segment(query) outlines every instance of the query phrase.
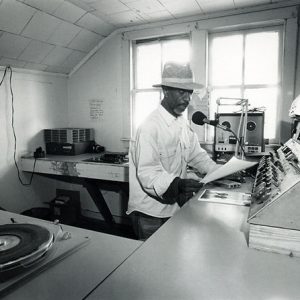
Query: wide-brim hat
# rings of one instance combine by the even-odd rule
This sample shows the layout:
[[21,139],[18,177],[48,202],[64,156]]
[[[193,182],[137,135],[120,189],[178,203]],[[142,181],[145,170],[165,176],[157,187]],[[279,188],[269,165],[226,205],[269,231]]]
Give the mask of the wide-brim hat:
[[200,89],[204,87],[203,85],[198,83],[194,82],[193,73],[188,63],[184,64],[182,64],[174,62],[167,62],[164,66],[164,68],[162,74],[162,83],[153,85],[153,87],[160,87],[164,86],[182,89],[185,90],[189,90]]

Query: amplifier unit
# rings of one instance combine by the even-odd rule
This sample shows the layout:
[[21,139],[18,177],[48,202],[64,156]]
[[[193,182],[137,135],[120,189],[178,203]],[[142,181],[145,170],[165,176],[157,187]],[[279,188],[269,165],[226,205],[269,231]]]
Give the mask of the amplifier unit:
[[46,148],[46,154],[63,155],[78,155],[87,152],[91,146],[94,139],[94,130],[90,128],[58,128],[54,129],[44,129],[44,136]]
[[70,143],[65,143],[49,142],[50,143],[46,143],[46,152],[47,154],[58,155],[77,155],[81,154],[86,153],[88,152],[91,146],[91,142]]
[[[246,136],[242,138],[244,138],[244,149],[246,153],[259,153],[264,152],[264,112],[247,113]],[[235,152],[235,148],[237,143],[237,140],[231,132],[225,131],[219,128],[215,127],[215,131],[214,148],[215,152],[231,153]],[[216,115],[216,120],[218,120],[218,123],[224,126],[228,127],[236,134],[238,134],[238,129],[240,121],[241,115],[240,113],[220,113]],[[242,133],[241,131],[240,137]]]
[[70,144],[84,142],[88,142],[94,140],[94,130],[91,128],[57,128],[55,129],[44,129],[44,138],[46,143],[54,142],[59,143],[68,143]]

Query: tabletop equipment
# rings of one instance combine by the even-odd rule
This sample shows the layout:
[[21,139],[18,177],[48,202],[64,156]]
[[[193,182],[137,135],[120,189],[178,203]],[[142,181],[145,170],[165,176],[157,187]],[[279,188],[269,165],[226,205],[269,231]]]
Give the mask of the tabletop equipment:
[[276,151],[268,156],[263,156],[260,160],[258,167],[252,192],[253,200],[251,204],[248,220],[250,224],[249,246],[258,249],[286,254],[294,256],[300,256],[300,221],[299,217],[300,205],[300,166],[299,162],[300,158],[300,145],[297,141],[290,139],[281,147]]
[[68,232],[63,230],[63,226],[57,223],[48,223],[44,222],[43,225],[28,223],[18,223],[12,218],[13,223],[8,223],[0,225],[0,297],[8,293],[25,281],[29,280],[55,263],[69,255],[87,243],[89,239],[88,237],[79,235],[73,236]]
[[58,128],[54,129],[44,129],[44,136],[46,147],[46,154],[63,155],[78,155],[87,152],[90,146],[94,139],[94,130],[91,128]]

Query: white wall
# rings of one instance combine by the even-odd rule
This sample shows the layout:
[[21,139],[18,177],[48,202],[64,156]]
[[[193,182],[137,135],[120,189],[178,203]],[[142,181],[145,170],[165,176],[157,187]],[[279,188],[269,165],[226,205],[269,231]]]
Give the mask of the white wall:
[[[95,128],[95,141],[99,144],[105,147],[107,151],[121,152],[128,150],[127,143],[122,142],[123,132],[123,118],[124,114],[122,106],[122,52],[123,43],[120,35],[116,35],[108,40],[95,55],[92,56],[74,75],[69,78],[68,85],[68,103],[69,125],[71,127]],[[75,189],[80,191],[82,210],[83,215],[95,218],[102,218],[87,192],[84,188],[74,185],[69,185],[69,189]],[[125,207],[121,204],[122,200],[120,195],[114,192],[103,191],[103,195],[113,215],[120,216],[124,213]],[[90,101],[100,101],[100,108],[103,113],[98,119],[92,119],[90,115]]]
[[[68,99],[69,126],[78,126],[91,128],[95,128],[96,137],[95,138],[96,142],[104,146],[109,151],[125,151],[127,150],[121,141],[122,135],[123,120],[122,101],[122,40],[119,34],[106,42],[97,53],[84,64],[74,75],[69,78],[68,87],[69,101]],[[96,120],[91,119],[90,114],[90,100],[97,100],[101,101],[101,107],[103,114]]]
[[[13,70],[12,85],[14,97],[14,124],[16,135],[17,144],[16,159],[19,160],[20,156],[33,151],[40,146],[44,147],[42,129],[47,128],[67,126],[67,78],[59,76],[59,77],[40,72],[32,73],[28,72],[22,73],[17,70]],[[9,72],[0,88],[0,147],[1,151],[0,160],[0,206],[7,210],[14,212],[21,212],[27,209],[37,206],[41,206],[43,201],[50,201],[55,195],[56,182],[38,176],[34,176],[31,187],[22,186],[18,179],[17,172],[13,159],[14,153],[14,141],[11,123],[12,111],[11,104],[12,102],[9,85]],[[21,173],[21,178],[27,183],[30,177]],[[0,76],[2,79],[3,73],[2,69]]]

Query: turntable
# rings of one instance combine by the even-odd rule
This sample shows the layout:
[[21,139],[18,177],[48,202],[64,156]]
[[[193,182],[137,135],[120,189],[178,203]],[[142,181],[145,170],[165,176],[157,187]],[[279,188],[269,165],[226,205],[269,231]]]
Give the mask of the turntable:
[[5,281],[8,277],[8,272],[11,272],[29,265],[42,257],[51,249],[55,237],[44,227],[32,224],[6,224],[0,226],[0,281]]
[[44,222],[43,225],[28,223],[16,223],[0,225],[0,297],[6,294],[24,282],[32,278],[55,263],[76,251],[87,243],[89,239],[88,237],[79,235],[73,236],[68,232],[63,230],[63,227],[57,223],[50,223]]

